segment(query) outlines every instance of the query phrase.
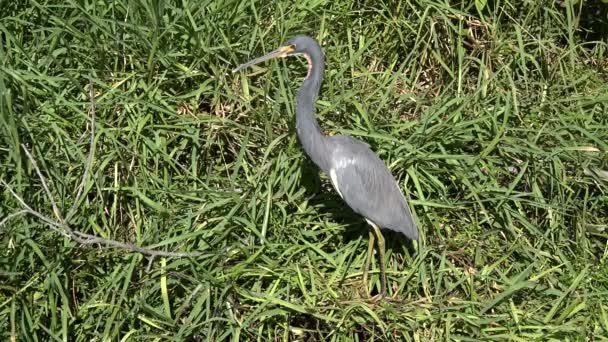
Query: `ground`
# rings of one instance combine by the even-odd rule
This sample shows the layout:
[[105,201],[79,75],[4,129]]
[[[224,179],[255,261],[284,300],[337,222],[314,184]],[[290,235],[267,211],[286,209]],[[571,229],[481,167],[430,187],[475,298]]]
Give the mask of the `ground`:
[[[608,84],[607,5],[597,1],[375,1],[362,4],[342,0],[293,2],[281,1],[44,1],[4,1],[0,21],[0,233],[0,339],[93,341],[108,340],[371,340],[599,340],[608,335]],[[378,260],[374,260],[370,289],[363,288],[362,275],[368,232],[364,221],[344,205],[327,176],[319,173],[303,153],[294,130],[293,100],[307,67],[304,59],[281,59],[233,75],[230,70],[237,65],[269,51],[294,34],[307,34],[320,41],[326,53],[326,78],[318,103],[318,117],[326,134],[349,134],[368,143],[389,166],[410,203],[422,235],[418,244],[387,231],[388,299],[373,302],[367,299],[378,291]],[[156,250],[198,254],[153,257],[93,243],[74,231]]]

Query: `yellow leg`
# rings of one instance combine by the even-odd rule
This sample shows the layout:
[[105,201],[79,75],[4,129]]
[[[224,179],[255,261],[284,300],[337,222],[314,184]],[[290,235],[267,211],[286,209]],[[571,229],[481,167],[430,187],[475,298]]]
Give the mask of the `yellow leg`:
[[380,282],[381,286],[380,295],[382,297],[386,296],[386,282],[385,259],[385,240],[379,227],[375,224],[371,224],[373,228],[374,232],[376,236],[379,253],[379,259],[381,274]]
[[374,242],[375,244],[375,235],[370,229],[369,234],[369,236],[367,253],[367,257],[365,263],[365,265],[363,271],[363,282],[365,289],[365,291],[369,291],[368,282],[368,272],[372,257]]

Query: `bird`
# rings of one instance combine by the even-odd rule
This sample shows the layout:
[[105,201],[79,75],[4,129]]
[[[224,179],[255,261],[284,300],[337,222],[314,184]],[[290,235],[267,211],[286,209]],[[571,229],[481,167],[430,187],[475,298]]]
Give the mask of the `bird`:
[[295,105],[297,135],[306,154],[330,179],[335,190],[352,210],[365,218],[370,227],[366,261],[363,271],[363,284],[367,290],[368,270],[372,256],[374,243],[377,241],[380,262],[380,297],[386,297],[385,241],[380,228],[384,228],[401,233],[411,240],[419,240],[419,232],[406,199],[397,182],[386,165],[371,149],[368,144],[347,135],[325,135],[316,118],[315,104],[323,81],[325,69],[325,58],[323,50],[317,41],[309,36],[297,35],[282,43],[278,48],[263,56],[251,60],[236,67],[232,72],[234,73],[254,65],[276,58],[295,56],[304,56],[308,66],[308,72],[299,89]]

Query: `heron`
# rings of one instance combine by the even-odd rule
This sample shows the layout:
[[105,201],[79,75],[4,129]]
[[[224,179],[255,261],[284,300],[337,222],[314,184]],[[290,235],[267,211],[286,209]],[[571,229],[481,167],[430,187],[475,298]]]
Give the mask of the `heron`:
[[335,190],[352,210],[365,218],[370,227],[366,261],[363,271],[363,284],[367,290],[368,271],[373,252],[374,243],[377,243],[380,268],[380,297],[386,296],[385,240],[381,231],[381,227],[404,234],[410,240],[418,240],[419,234],[407,202],[394,177],[383,161],[370,149],[369,145],[347,135],[325,135],[316,118],[315,102],[318,96],[324,76],[325,58],[322,48],[313,38],[303,35],[298,35],[287,40],[276,49],[267,54],[240,65],[232,73],[271,59],[299,55],[304,56],[308,64],[308,72],[298,91],[295,107],[297,135],[306,154],[330,179]]

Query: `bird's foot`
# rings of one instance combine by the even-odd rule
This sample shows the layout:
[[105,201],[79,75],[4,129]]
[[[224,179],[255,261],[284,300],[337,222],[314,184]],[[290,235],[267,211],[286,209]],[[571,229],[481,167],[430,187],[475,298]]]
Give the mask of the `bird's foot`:
[[397,305],[402,303],[404,302],[400,299],[389,296],[385,294],[380,293],[363,300],[366,302],[373,305],[376,304],[385,303],[389,303],[393,305]]
[[362,300],[369,303],[376,303],[384,299],[390,298],[386,296],[386,292],[382,291],[374,295],[372,295],[373,288],[369,289],[366,285],[363,288],[359,290],[359,294]]
[[378,293],[380,294],[377,294],[368,298],[367,301],[368,302],[372,303],[376,303],[382,300],[386,297],[386,295],[382,293]]

